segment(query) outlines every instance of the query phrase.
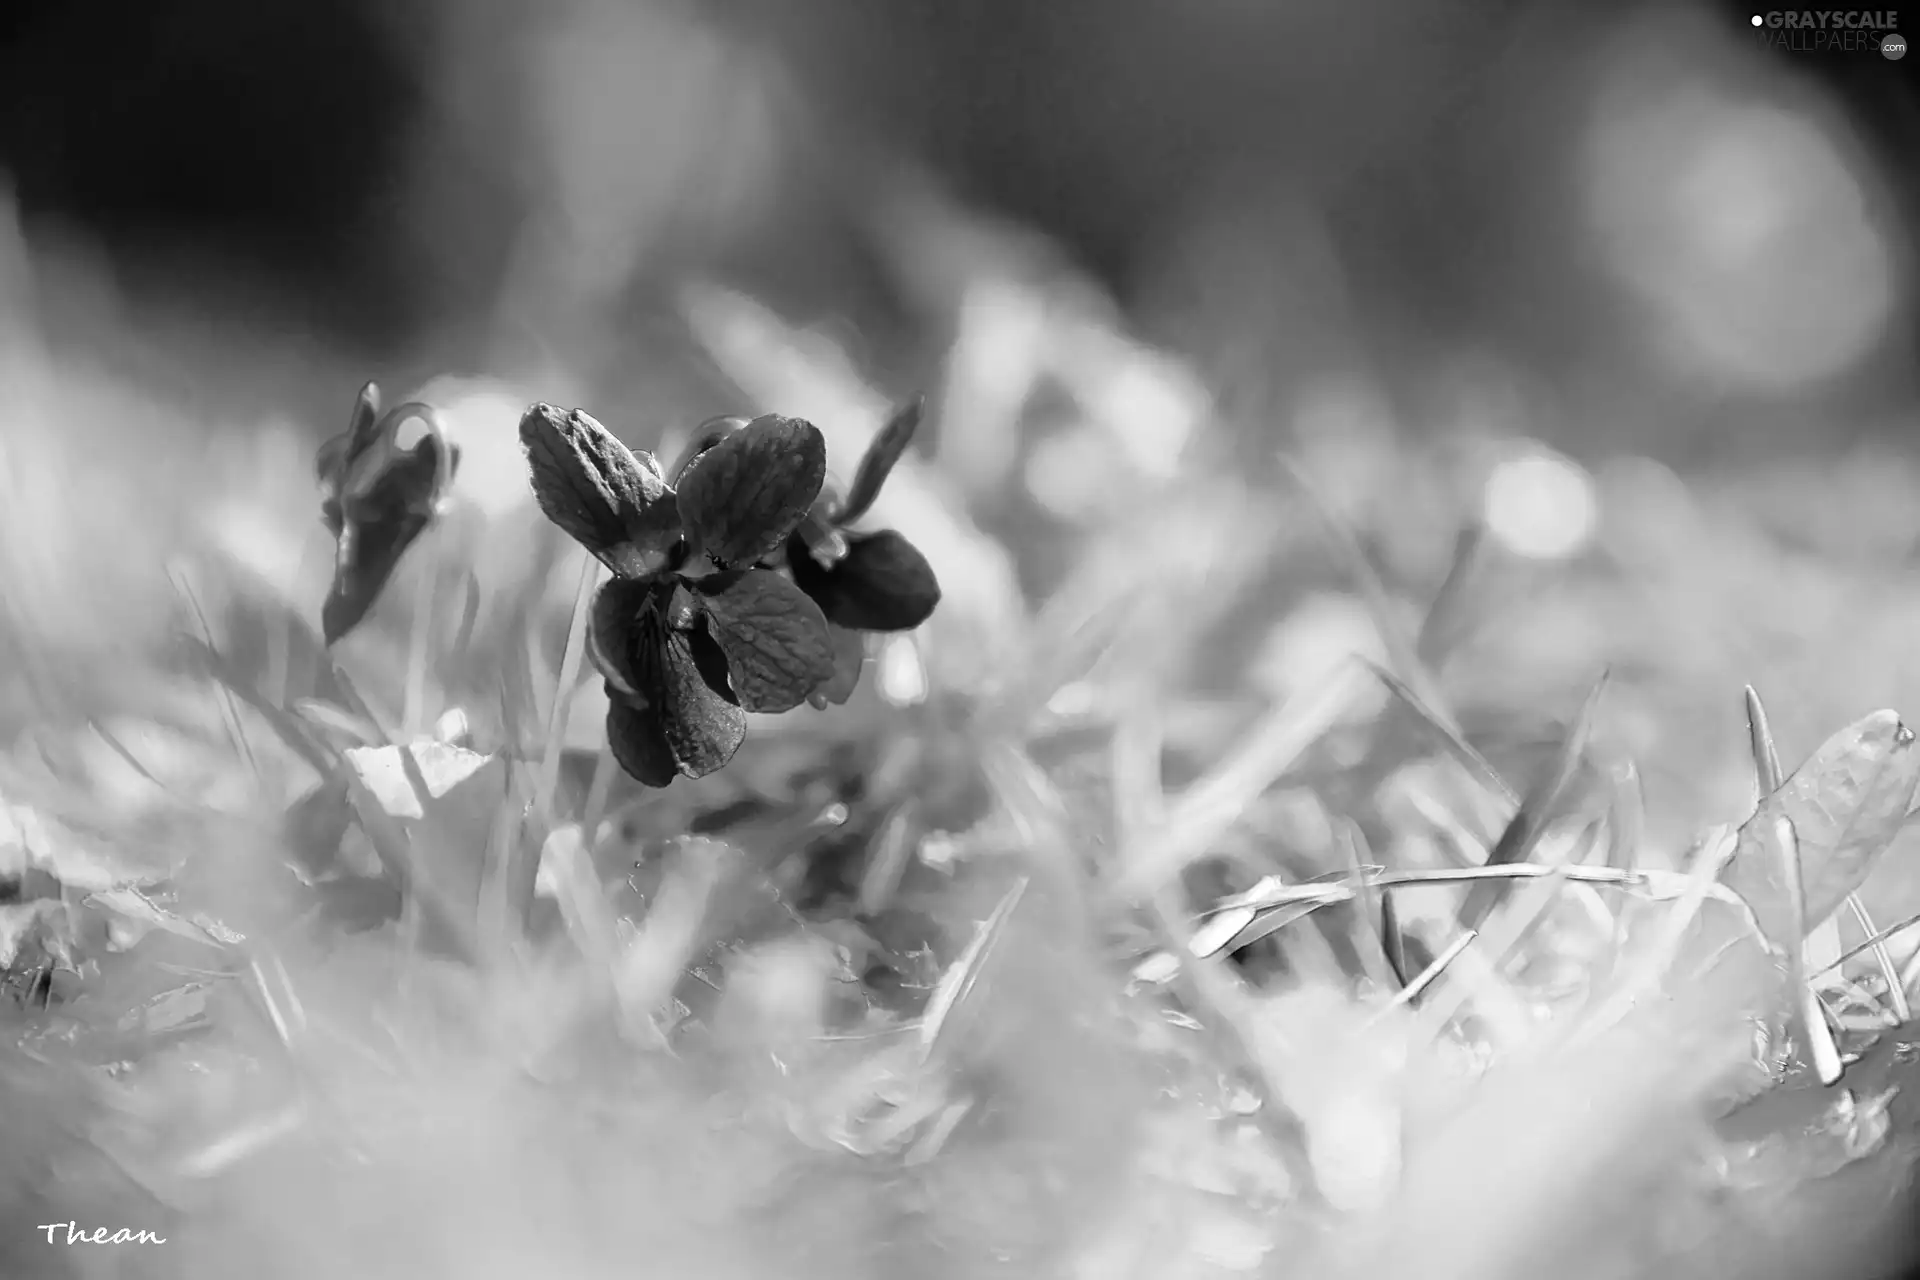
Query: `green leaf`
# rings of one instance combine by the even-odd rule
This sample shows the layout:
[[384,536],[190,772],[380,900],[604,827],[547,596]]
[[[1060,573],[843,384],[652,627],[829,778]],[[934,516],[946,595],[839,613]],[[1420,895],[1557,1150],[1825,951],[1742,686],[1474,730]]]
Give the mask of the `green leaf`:
[[818,606],[791,582],[771,570],[752,570],[741,573],[722,573],[693,583],[713,638],[726,655],[729,684],[745,711],[777,714],[795,708],[835,674],[835,664],[826,621]]
[[620,576],[641,577],[661,569],[678,532],[672,493],[651,454],[634,454],[599,422],[581,410],[564,411],[542,402],[528,408],[518,430],[527,455],[534,495],[545,516]]
[[825,479],[825,442],[817,427],[800,419],[768,415],[731,434],[692,460],[681,480],[678,495],[681,518],[701,549],[723,568],[749,565],[774,553],[808,513]]
[[862,458],[844,500],[830,516],[836,523],[851,524],[865,515],[877,498],[888,476],[913,439],[923,415],[924,399],[917,396],[898,409],[872,440]]
[[1790,923],[1792,898],[1786,869],[1770,855],[1772,823],[1782,816],[1790,821],[1797,840],[1807,929],[1829,917],[1865,880],[1902,826],[1920,780],[1920,756],[1913,731],[1891,710],[1876,711],[1831,737],[1776,791],[1764,798],[1753,816],[1740,828],[1738,850],[1722,874],[1722,883],[1748,901],[1768,938],[1778,946],[1799,945]]
[[87,902],[133,923],[142,932],[155,929],[210,947],[220,948],[224,942],[201,924],[186,919],[164,908],[136,888],[124,886],[95,892],[88,896]]
[[796,584],[817,603],[830,622],[851,630],[885,632],[911,630],[926,621],[942,598],[938,582],[927,560],[904,536],[890,529],[868,534],[848,536],[848,554],[836,564],[825,568],[797,546],[790,551],[789,564]]

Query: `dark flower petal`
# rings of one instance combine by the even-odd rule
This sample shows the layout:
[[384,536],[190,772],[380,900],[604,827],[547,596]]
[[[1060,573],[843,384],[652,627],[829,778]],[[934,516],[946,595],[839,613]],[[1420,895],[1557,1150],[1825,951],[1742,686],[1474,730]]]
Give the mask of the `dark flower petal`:
[[659,788],[666,787],[678,773],[678,764],[668,744],[660,717],[655,710],[629,701],[610,683],[607,687],[609,706],[606,728],[609,747],[615,759],[628,774],[644,785]]
[[769,569],[720,573],[691,583],[705,616],[710,633],[726,656],[729,684],[743,709],[774,714],[795,708],[835,673],[826,620],[818,606],[790,581]]
[[866,660],[865,639],[861,632],[830,624],[828,626],[833,653],[833,673],[830,679],[816,690],[814,696],[822,702],[834,705],[844,705],[857,688]]
[[358,391],[346,431],[324,443],[316,453],[316,477],[323,485],[339,483],[350,463],[363,454],[372,442],[379,417],[380,393],[376,383],[369,381]]
[[616,577],[601,585],[591,604],[586,649],[589,658],[610,687],[627,697],[645,701],[641,691],[641,670],[644,664],[638,655],[650,613],[658,610],[671,586],[649,581]]
[[315,453],[316,478],[322,489],[322,519],[331,534],[338,539],[344,522],[340,499],[352,464],[372,446],[377,425],[380,394],[377,385],[370,381],[360,389],[345,432],[324,442]]
[[800,419],[766,415],[732,433],[693,459],[682,477],[678,493],[681,519],[702,550],[723,567],[748,566],[775,551],[805,516],[821,488],[825,475],[825,442],[817,428]]
[[727,687],[725,655],[702,627],[689,631],[669,631],[656,611],[648,613],[638,644],[640,690],[650,708],[656,709],[664,741],[680,773],[696,779],[720,769],[732,758],[745,737],[746,717]]
[[404,513],[389,521],[368,523],[348,522],[343,525],[338,538],[335,573],[322,608],[323,642],[330,647],[365,619],[408,547],[430,523],[426,514]]
[[891,529],[868,534],[847,534],[848,554],[833,566],[823,567],[797,543],[789,547],[789,563],[796,584],[819,605],[829,622],[858,631],[906,631],[925,623],[940,600],[940,589],[932,569],[920,552],[902,535]]
[[673,485],[677,486],[694,459],[730,435],[749,425],[749,419],[738,416],[721,416],[708,419],[698,427],[670,473]]
[[851,524],[866,514],[876,499],[893,468],[910,444],[922,418],[925,400],[916,397],[897,410],[871,441],[861,460],[844,501],[833,510],[832,517],[837,523]]
[[[429,410],[419,405],[403,405],[390,412],[381,422],[372,440],[364,441],[341,483],[323,501],[323,515],[337,539],[335,574],[322,610],[323,640],[331,646],[366,618],[404,553],[432,521],[444,486],[459,464],[458,447],[445,443]],[[397,424],[418,411],[431,428],[409,451],[398,451],[393,440]]]
[[640,577],[657,571],[666,561],[668,549],[677,538],[677,514],[670,489],[651,454],[636,455],[591,416],[578,409],[566,412],[541,402],[529,407],[518,429],[529,462],[533,492],[545,516],[620,576]]

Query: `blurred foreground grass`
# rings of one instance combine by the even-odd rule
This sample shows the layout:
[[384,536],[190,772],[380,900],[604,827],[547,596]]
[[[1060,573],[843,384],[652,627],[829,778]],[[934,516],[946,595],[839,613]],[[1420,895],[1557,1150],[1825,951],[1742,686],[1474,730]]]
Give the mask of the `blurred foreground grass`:
[[[1877,453],[1683,478],[1647,458],[1584,469],[1523,436],[1419,440],[1338,417],[1287,440],[1298,481],[1253,479],[1222,443],[1199,383],[1093,306],[1031,296],[1007,281],[958,328],[930,454],[911,459],[876,513],[928,552],[946,600],[921,632],[877,646],[852,704],[768,721],[723,774],[643,794],[610,766],[572,628],[583,564],[533,511],[512,427],[526,404],[570,388],[448,377],[422,387],[467,453],[454,506],[407,559],[369,624],[329,656],[313,634],[330,562],[312,483],[313,430],[249,421],[209,430],[191,408],[46,346],[31,311],[7,315],[0,598],[0,955],[7,963],[0,1261],[15,1276],[1222,1275],[1846,1275],[1890,1255],[1915,1127],[1871,954],[1853,958],[1825,988],[1846,1048],[1883,1043],[1830,1092],[1790,1068],[1760,1118],[1722,1124],[1726,1096],[1755,1093],[1753,969],[1701,981],[1707,944],[1743,941],[1700,877],[1648,903],[1550,879],[1520,890],[1463,943],[1460,886],[1406,892],[1384,922],[1376,886],[1246,944],[1237,963],[1193,954],[1224,900],[1373,865],[1417,873],[1485,859],[1521,796],[1559,764],[1574,776],[1534,855],[1659,873],[1694,867],[1705,827],[1746,821],[1756,798],[1740,689],[1761,690],[1788,769],[1872,709],[1914,706],[1913,464]],[[874,388],[837,348],[739,294],[703,287],[684,297],[686,329],[738,398],[701,407],[584,404],[636,446],[669,455],[704,413],[771,409],[817,422],[836,460],[855,456],[903,388]],[[1883,924],[1920,909],[1902,808],[1862,897]],[[1355,652],[1390,666],[1462,738],[1450,745],[1349,660]],[[39,1224],[157,1232],[167,1244],[69,1245]],[[1580,753],[1561,750],[1600,672],[1612,672]],[[1507,798],[1460,764],[1461,739],[1507,782]],[[1896,934],[1889,961],[1912,977],[1913,943]]]

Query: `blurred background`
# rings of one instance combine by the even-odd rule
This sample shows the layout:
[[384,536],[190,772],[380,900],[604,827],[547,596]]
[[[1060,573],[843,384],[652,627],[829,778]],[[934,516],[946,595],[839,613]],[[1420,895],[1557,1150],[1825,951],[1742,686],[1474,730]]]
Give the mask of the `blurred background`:
[[[1115,301],[1133,330],[1192,361],[1240,432],[1262,439],[1320,391],[1420,432],[1506,414],[1581,454],[1628,447],[1680,459],[1731,446],[1814,447],[1901,428],[1914,392],[1910,248],[1919,124],[1911,63],[1866,50],[1787,48],[1735,6],[1375,0],[977,0],[798,0],[481,2],[13,0],[0,17],[0,154],[28,241],[93,259],[131,307],[167,312],[180,345],[308,352],[317,337],[341,362],[377,375],[565,366],[604,395],[672,396],[673,289],[688,276],[719,278],[846,336],[885,382],[929,383],[959,321],[970,237],[944,234],[956,208],[996,229],[1001,267],[1022,276],[1081,273]],[[349,393],[324,361],[285,355],[265,378],[201,376],[196,395],[271,395],[330,422]]]
[[[1916,535],[1915,60],[1883,56],[1873,30],[1823,42],[1733,6],[1373,0],[712,0],[409,0],[185,0],[163,5],[14,0],[0,17],[0,155],[15,221],[0,239],[7,336],[119,398],[45,401],[73,439],[109,439],[128,472],[274,422],[313,443],[339,429],[354,389],[371,376],[398,395],[438,378],[501,378],[514,396],[586,405],[640,446],[752,399],[830,419],[778,375],[744,386],[740,369],[775,366],[766,333],[826,343],[870,392],[847,417],[926,390],[933,452],[976,519],[1002,537],[1031,596],[1045,596],[1067,559],[1046,530],[1123,527],[1147,480],[1191,463],[1250,485],[1252,508],[1288,506],[1280,455],[1300,460],[1410,610],[1437,591],[1463,522],[1490,520],[1508,557],[1471,600],[1442,674],[1489,752],[1549,740],[1605,661],[1623,689],[1606,733],[1643,764],[1656,829],[1678,834],[1747,803],[1737,688],[1760,684],[1791,758],[1872,706],[1920,706],[1910,569]],[[1297,560],[1251,584],[1240,636],[1195,671],[1244,673],[1366,637],[1348,571]],[[307,501],[305,463],[282,462],[290,511]],[[1311,635],[1261,638],[1290,615]],[[124,568],[119,546],[96,558],[102,575]],[[38,365],[11,365],[16,400]]]

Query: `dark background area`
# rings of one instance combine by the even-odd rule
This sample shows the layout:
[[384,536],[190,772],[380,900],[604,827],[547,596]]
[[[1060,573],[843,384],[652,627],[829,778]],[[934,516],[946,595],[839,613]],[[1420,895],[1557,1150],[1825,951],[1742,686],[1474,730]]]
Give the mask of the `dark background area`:
[[[1499,289],[1526,211],[1523,180],[1554,113],[1514,111],[1513,67],[1544,66],[1623,19],[1630,7],[1508,3],[1218,5],[1207,22],[1153,0],[996,0],[959,6],[922,0],[734,0],[713,9],[743,43],[773,51],[841,136],[914,156],[965,198],[1042,232],[1125,301],[1138,293],[1160,247],[1225,182],[1274,173],[1318,193],[1382,329],[1487,329],[1550,363],[1585,343],[1585,330]],[[516,216],[483,155],[437,120],[427,77],[451,11],[424,3],[185,0],[163,4],[14,0],[0,17],[0,154],[29,228],[56,227],[98,241],[130,292],[188,293],[278,328],[316,331],[358,357],[379,361],[430,348],[437,360],[476,360],[462,325],[504,270]],[[1912,62],[1773,55],[1781,74],[1819,82],[1911,195],[1920,131]],[[745,264],[804,292],[861,295],[859,253],[808,252],[845,234],[843,198],[826,182],[793,195],[795,214],[774,244],[732,248]],[[424,149],[438,153],[473,215],[468,226],[423,228],[403,211],[403,175]],[[490,39],[509,47],[529,14],[490,5]],[[498,111],[524,114],[524,85],[498,80]],[[1722,4],[1725,21],[1741,24],[1748,9]],[[422,241],[459,238],[459,255]]]

